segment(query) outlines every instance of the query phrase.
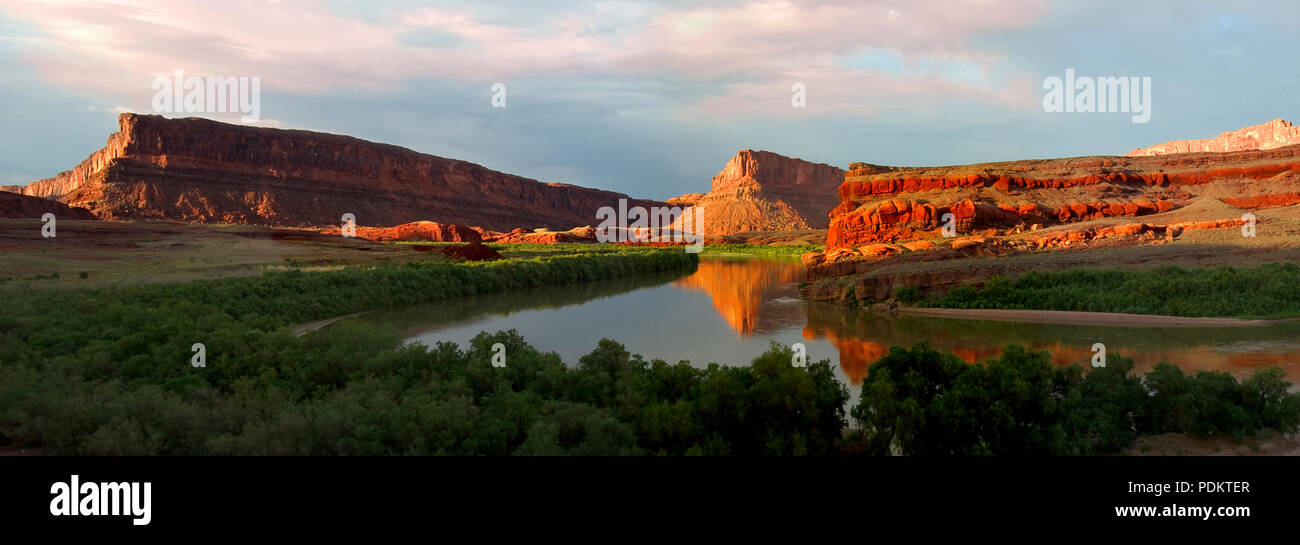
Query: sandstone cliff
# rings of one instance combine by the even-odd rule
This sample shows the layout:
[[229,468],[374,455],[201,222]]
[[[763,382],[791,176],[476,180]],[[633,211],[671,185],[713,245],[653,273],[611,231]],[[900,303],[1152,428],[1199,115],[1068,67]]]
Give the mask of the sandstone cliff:
[[1242,128],[1235,131],[1221,133],[1218,137],[1198,140],[1177,140],[1131,151],[1125,155],[1130,157],[1205,152],[1225,152],[1274,149],[1300,143],[1300,127],[1293,126],[1290,122],[1279,118],[1266,123]]
[[[557,183],[547,183],[495,171],[477,164],[420,153],[404,148],[333,134],[242,126],[195,118],[169,119],[153,115],[121,114],[119,131],[109,137],[107,145],[71,170],[21,188],[22,194],[47,198],[87,208],[104,219],[160,218],[199,222],[246,223],[285,226],[338,225],[344,212],[354,214],[359,225],[387,226],[426,220],[506,231],[518,227],[568,228],[592,223],[600,206],[616,206],[624,194]],[[664,203],[631,199],[629,205],[654,206]]]
[[828,212],[838,204],[837,188],[843,180],[844,171],[829,165],[809,162],[764,151],[740,150],[713,179],[711,191],[706,194],[688,194],[668,201],[683,206],[697,205],[704,208],[702,235],[725,235],[744,232],[827,228],[829,221]]
[[1251,207],[1290,202],[1300,187],[1300,145],[1266,150],[1125,158],[1104,156],[978,164],[948,167],[900,168],[853,163],[839,189],[840,204],[832,210],[826,248],[829,254],[840,249],[853,249],[873,243],[887,243],[937,237],[945,214],[952,213],[957,234],[963,236],[982,230],[1031,230],[1035,227],[1118,216],[1142,216],[1170,211],[1198,199],[1209,198]]

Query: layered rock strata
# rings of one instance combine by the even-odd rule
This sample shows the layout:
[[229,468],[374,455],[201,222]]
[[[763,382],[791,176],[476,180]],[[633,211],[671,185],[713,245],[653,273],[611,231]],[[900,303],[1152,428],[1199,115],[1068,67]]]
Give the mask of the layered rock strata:
[[[844,171],[832,166],[784,156],[766,151],[745,149],[738,152],[712,180],[711,190],[705,194],[693,193],[670,199],[670,203],[683,207],[698,206],[704,210],[701,232],[706,235],[727,235],[745,232],[768,231],[783,231],[827,228],[829,220],[827,213],[838,204],[837,189],[843,180]],[[693,226],[686,226],[687,230],[694,231]]]
[[1225,202],[1263,205],[1293,201],[1300,188],[1300,145],[1270,150],[1141,157],[1100,156],[923,168],[886,167],[854,162],[838,190],[840,202],[830,213],[827,252],[881,242],[892,243],[939,235],[948,213],[958,236],[986,229],[1023,229],[1116,216],[1137,217],[1169,211],[1201,198],[1217,198]]
[[[600,206],[616,207],[624,194],[557,183],[549,183],[498,172],[476,164],[334,134],[233,125],[199,118],[174,119],[130,113],[119,116],[119,131],[110,136],[106,145],[73,169],[23,187],[5,189],[87,208],[102,219],[168,219],[197,222],[242,223],[287,226],[339,225],[343,213],[353,213],[358,224],[386,226],[424,220],[507,231],[516,227],[565,229],[594,222]],[[629,206],[664,205],[656,201],[629,199]]]

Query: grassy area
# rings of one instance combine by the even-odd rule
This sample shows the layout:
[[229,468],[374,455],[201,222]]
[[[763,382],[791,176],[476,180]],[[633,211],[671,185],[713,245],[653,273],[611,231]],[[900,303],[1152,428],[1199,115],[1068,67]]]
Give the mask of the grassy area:
[[1198,317],[1230,317],[1259,319],[1300,316],[1300,267],[1292,263],[1262,265],[1252,268],[1225,267],[1186,269],[1171,266],[1138,270],[1124,269],[1075,269],[1058,272],[1030,272],[1012,280],[1001,277],[994,277],[981,288],[966,286],[955,288],[945,296],[919,297],[919,293],[899,293],[900,300],[915,300],[919,306],[951,308],[1018,309],[1105,312]]
[[[610,244],[580,243],[559,243],[549,244],[527,243],[486,243],[485,245],[496,250],[505,258],[528,258],[549,256],[582,254],[589,255],[608,255],[643,252],[653,247]],[[401,247],[415,245],[452,245],[461,243],[417,241],[393,241],[382,243],[387,246]],[[675,248],[679,253],[684,251],[680,248]]]
[[798,260],[803,253],[823,250],[823,246],[799,244],[789,245],[745,244],[706,244],[701,252],[703,256],[718,255],[746,255],[765,258],[778,259],[791,259]]
[[0,246],[4,246],[6,269],[0,272],[0,281],[18,282],[39,277],[70,288],[100,287],[134,283],[183,282],[200,279],[236,276],[258,276],[268,271],[380,263],[431,262],[445,260],[440,254],[416,251],[411,248],[378,244],[360,239],[320,235],[314,231],[246,226],[187,224],[171,222],[59,221],[58,238],[44,239],[31,229],[30,221],[0,218]]

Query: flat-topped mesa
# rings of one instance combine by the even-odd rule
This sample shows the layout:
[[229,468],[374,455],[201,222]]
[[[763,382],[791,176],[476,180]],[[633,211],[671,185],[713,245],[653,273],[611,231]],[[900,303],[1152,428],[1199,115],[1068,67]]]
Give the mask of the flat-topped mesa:
[[722,235],[759,231],[778,231],[827,228],[828,212],[839,202],[835,192],[844,178],[844,171],[830,165],[810,162],[765,151],[744,149],[738,152],[712,180],[711,191],[706,194],[690,194],[669,200],[675,204],[696,205],[703,207],[703,235]]
[[[624,194],[557,183],[547,183],[495,171],[477,164],[420,153],[405,148],[326,133],[243,126],[196,118],[170,119],[152,115],[123,114],[119,117],[120,131],[109,137],[108,144],[71,170],[22,188],[24,194],[53,198],[74,206],[83,206],[105,219],[163,218],[187,221],[298,226],[338,225],[344,213],[353,213],[359,224],[385,226],[425,220],[506,230],[518,227],[568,228],[592,223],[600,206],[616,207]],[[629,206],[658,206],[664,203],[629,198]]]
[[1129,157],[1208,152],[1222,153],[1227,152],[1257,150],[1266,150],[1300,144],[1300,127],[1294,126],[1290,122],[1280,118],[1261,124],[1242,128],[1235,131],[1225,132],[1214,138],[1190,140],[1176,140],[1149,147],[1136,149],[1125,155]]
[[[959,235],[978,230],[1022,228],[1115,216],[1138,216],[1168,211],[1201,196],[1227,200],[1294,192],[1300,189],[1300,145],[1268,150],[1133,157],[1098,156],[938,167],[885,167],[853,162],[838,190],[840,202],[830,213],[827,252],[879,242],[896,242],[936,236],[945,214],[951,213]],[[1262,197],[1254,200],[1265,203],[1287,199]]]

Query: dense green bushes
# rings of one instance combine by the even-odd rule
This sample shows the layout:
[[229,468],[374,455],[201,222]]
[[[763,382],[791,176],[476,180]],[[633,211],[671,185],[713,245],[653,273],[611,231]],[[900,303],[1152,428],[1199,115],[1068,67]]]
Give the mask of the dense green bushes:
[[[575,454],[598,455],[651,454],[828,454],[839,445],[848,395],[825,360],[804,369],[792,367],[790,350],[775,348],[748,366],[695,368],[686,363],[648,362],[606,339],[575,367],[568,367],[554,354],[537,353],[514,332],[478,335],[466,351],[449,344],[382,350],[385,342],[362,324],[344,324],[317,336],[277,338],[266,347],[255,347],[251,367],[232,359],[185,371],[186,378],[163,385],[114,378],[92,381],[79,378],[73,369],[40,369],[10,365],[0,367],[0,429],[4,439],[39,444],[58,454],[185,454],[330,455],[429,454],[448,455]],[[493,343],[507,346],[508,364],[500,369],[491,365]],[[283,357],[269,357],[272,346]]]
[[954,308],[1025,309],[1106,312],[1184,316],[1263,318],[1300,315],[1300,265],[1287,263],[1262,265],[1254,268],[1235,268],[1227,267],[1188,269],[1165,267],[1143,270],[1119,269],[1075,269],[1059,272],[1030,272],[1014,280],[998,277],[991,280],[982,288],[962,287],[954,289],[946,296],[923,301],[922,306]]
[[938,353],[922,343],[909,350],[896,347],[869,368],[860,403],[850,412],[861,428],[858,437],[868,452],[925,455],[981,454],[1093,454],[1120,451],[1139,435],[1178,432],[1201,435],[1226,434],[1244,438],[1266,428],[1290,433],[1300,427],[1300,395],[1290,394],[1280,368],[1265,370],[1241,383],[1225,372],[1203,372],[1187,377],[1175,366],[1161,363],[1143,379],[1130,375],[1134,364],[1126,358],[1111,355],[1106,366],[1085,373],[1080,367],[1054,367],[1047,352],[1028,352],[1021,346],[1008,346],[1001,357],[971,366],[953,355]]
[[[242,410],[276,400],[290,403],[354,387],[350,367],[388,352],[399,340],[385,331],[339,328],[327,334],[296,340],[288,330],[292,323],[454,296],[594,280],[693,267],[698,257],[679,251],[650,249],[602,255],[568,255],[485,263],[385,265],[309,273],[293,271],[255,277],[197,281],[184,284],[148,284],[115,289],[65,290],[8,285],[0,302],[0,443],[33,442],[47,445],[53,452],[148,452],[193,453],[211,451],[214,430],[252,433],[271,424],[278,413],[264,407],[250,414]],[[190,367],[192,343],[204,343],[208,359],[206,368]],[[195,425],[211,412],[226,419],[207,429]],[[242,444],[231,439],[219,443],[233,448]],[[278,438],[268,436],[273,451]]]
[[[561,256],[483,264],[386,265],[312,273],[288,272],[255,277],[76,291],[7,291],[0,307],[0,444],[40,445],[55,454],[819,454],[865,452],[923,454],[1088,453],[1117,451],[1143,433],[1251,434],[1260,429],[1294,430],[1300,421],[1300,402],[1275,370],[1240,383],[1223,373],[1185,376],[1173,366],[1159,366],[1143,380],[1130,376],[1131,362],[1112,356],[1109,367],[1092,371],[1053,367],[1046,355],[1010,347],[1001,358],[973,366],[923,347],[894,351],[872,366],[853,416],[863,429],[846,435],[848,394],[827,361],[793,368],[789,349],[774,346],[748,366],[699,368],[633,357],[619,344],[606,340],[571,368],[554,355],[538,353],[513,332],[478,335],[466,349],[449,344],[395,348],[400,340],[386,328],[345,321],[300,338],[290,332],[293,323],[438,298],[690,267],[696,256],[677,251],[654,250],[597,256]],[[207,367],[191,367],[191,343],[206,345]],[[507,366],[491,367],[493,343],[506,345]]]

